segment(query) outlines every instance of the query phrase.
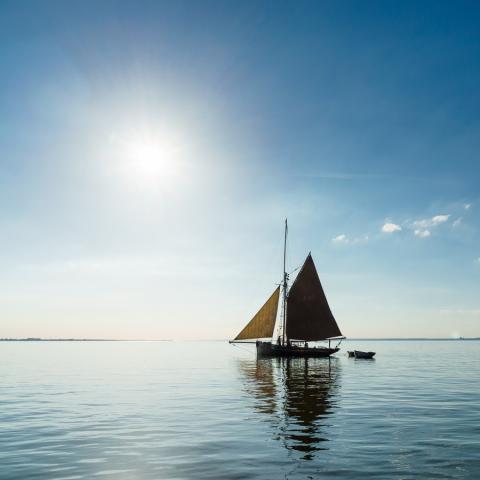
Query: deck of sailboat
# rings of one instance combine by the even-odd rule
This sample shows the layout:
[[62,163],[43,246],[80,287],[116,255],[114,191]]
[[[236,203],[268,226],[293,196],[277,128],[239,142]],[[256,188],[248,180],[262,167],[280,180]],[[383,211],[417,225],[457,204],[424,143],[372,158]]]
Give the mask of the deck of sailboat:
[[315,347],[306,347],[298,345],[281,345],[269,342],[256,342],[257,350],[257,355],[261,357],[310,357],[325,358],[339,351],[339,348]]

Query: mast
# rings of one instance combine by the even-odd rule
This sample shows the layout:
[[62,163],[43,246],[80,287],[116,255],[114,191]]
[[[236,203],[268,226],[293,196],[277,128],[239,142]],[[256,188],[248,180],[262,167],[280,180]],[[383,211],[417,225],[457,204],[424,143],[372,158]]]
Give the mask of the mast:
[[286,301],[287,295],[287,286],[288,276],[286,272],[286,246],[288,230],[288,226],[287,219],[285,219],[285,223],[284,246],[283,269],[283,307],[282,312],[283,310],[282,334],[282,344],[285,345],[286,341],[286,309],[287,305]]

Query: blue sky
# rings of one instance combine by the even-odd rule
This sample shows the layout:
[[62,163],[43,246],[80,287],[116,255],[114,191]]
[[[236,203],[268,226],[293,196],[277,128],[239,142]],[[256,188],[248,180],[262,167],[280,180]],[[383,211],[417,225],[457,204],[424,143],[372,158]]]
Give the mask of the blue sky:
[[0,319],[0,337],[232,338],[269,295],[281,277],[283,218],[290,218],[289,269],[297,268],[311,249],[334,314],[344,334],[350,337],[480,336],[479,158],[480,136],[480,7],[474,2],[5,2],[0,3]]

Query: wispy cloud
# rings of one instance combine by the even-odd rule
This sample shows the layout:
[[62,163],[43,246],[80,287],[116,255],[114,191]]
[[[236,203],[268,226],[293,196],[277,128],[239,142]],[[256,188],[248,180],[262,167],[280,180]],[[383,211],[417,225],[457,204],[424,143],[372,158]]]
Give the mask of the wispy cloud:
[[432,220],[432,224],[435,225],[442,223],[447,222],[451,215],[449,214],[446,214],[442,215],[438,215],[433,217]]
[[338,235],[332,239],[332,242],[337,244],[348,243],[348,238],[345,234],[342,234]]
[[320,172],[318,173],[310,173],[300,174],[299,177],[314,178],[322,179],[341,180],[361,180],[382,179],[388,177],[388,176],[384,174],[366,173],[356,173],[334,172]]
[[370,236],[366,235],[362,237],[349,238],[346,234],[340,234],[338,235],[332,239],[332,243],[337,244],[346,244],[353,245],[361,243],[365,243],[369,241],[369,237]]
[[427,229],[417,229],[414,231],[414,235],[421,238],[425,238],[430,236],[431,234],[431,232]]
[[[405,230],[411,232],[415,237],[422,238],[426,238],[431,237],[436,229],[441,228],[442,225],[449,225],[453,228],[458,227],[464,223],[464,217],[460,216],[453,221],[452,214],[450,213],[441,213],[428,218],[411,218],[395,224],[390,218],[386,218],[381,228],[381,231],[386,234],[392,234]],[[332,239],[333,243],[341,244],[355,243],[363,239],[349,239],[346,234],[341,234]],[[470,209],[472,204],[460,204],[466,210]],[[458,212],[459,203],[456,207]],[[368,236],[364,238],[368,241]]]
[[440,215],[437,215],[431,218],[427,219],[423,219],[414,221],[413,224],[414,227],[421,228],[426,229],[424,228],[433,227],[439,225],[448,221],[451,215],[449,214],[444,214]]
[[385,233],[393,233],[397,231],[401,231],[402,229],[403,228],[399,225],[394,223],[388,222],[387,222],[383,225],[382,230]]
[[463,220],[463,217],[460,217],[456,219],[452,224],[453,227],[457,227],[461,225]]
[[[407,221],[405,224],[406,228],[412,230],[414,235],[419,238],[426,238],[432,236],[432,230],[448,222],[452,214],[440,214],[434,216],[430,218],[425,218],[411,221]],[[451,223],[453,227],[458,227],[462,221],[462,218],[458,218],[455,222]]]

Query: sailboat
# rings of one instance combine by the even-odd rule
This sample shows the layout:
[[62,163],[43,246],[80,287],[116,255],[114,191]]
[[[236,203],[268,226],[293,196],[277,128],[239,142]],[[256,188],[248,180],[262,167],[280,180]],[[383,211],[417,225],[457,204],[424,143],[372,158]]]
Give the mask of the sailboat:
[[[283,281],[274,291],[257,313],[237,336],[229,343],[255,343],[258,356],[271,357],[327,357],[339,351],[339,343],[345,338],[342,334],[330,309],[317,272],[311,253],[309,253],[290,289],[288,285],[289,275],[286,271],[286,252],[288,229],[288,223],[285,219],[284,251],[283,258]],[[307,342],[317,342],[328,341],[328,347],[318,346],[309,346]],[[277,319],[280,292],[282,296],[282,306],[279,318]],[[331,340],[338,340],[338,345],[331,347]]]

